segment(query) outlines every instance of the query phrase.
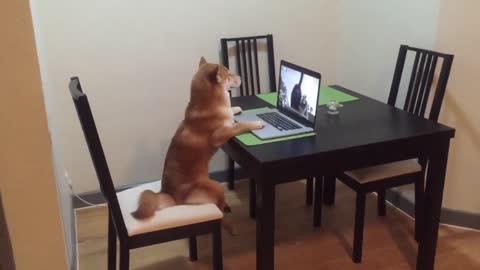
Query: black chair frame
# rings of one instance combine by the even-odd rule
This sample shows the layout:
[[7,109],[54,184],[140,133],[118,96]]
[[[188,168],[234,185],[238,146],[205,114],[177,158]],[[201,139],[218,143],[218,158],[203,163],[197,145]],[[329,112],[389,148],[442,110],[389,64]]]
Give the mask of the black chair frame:
[[[386,189],[414,183],[415,187],[415,237],[417,241],[422,238],[422,223],[425,173],[429,157],[419,157],[418,161],[421,167],[421,171],[368,182],[360,183],[342,171],[336,177],[332,176],[316,177],[315,182],[314,226],[321,226],[321,209],[322,191],[324,203],[333,205],[335,197],[335,179],[338,179],[357,193],[356,203],[354,240],[353,249],[353,261],[357,263],[361,262],[365,208],[365,197],[367,193],[377,192],[378,196],[377,200],[378,216],[386,216]],[[426,110],[437,64],[439,57],[444,60],[441,68],[428,119],[437,122],[445,93],[454,56],[433,51],[412,47],[402,44],[399,51],[388,101],[388,105],[395,106],[408,51],[415,52],[415,57],[404,106],[404,110],[420,117],[424,117]]]
[[69,88],[82,128],[88,147],[99,182],[101,191],[107,202],[108,210],[108,269],[112,270],[116,269],[117,257],[116,259],[117,238],[120,243],[120,258],[119,260],[120,270],[125,270],[129,269],[129,250],[180,239],[189,238],[189,254],[192,261],[198,260],[197,249],[196,236],[211,233],[213,242],[213,269],[220,270],[223,268],[222,256],[221,227],[220,219],[156,231],[130,236],[128,234],[111,176],[87,97],[83,92],[78,77],[72,77],[69,84]]

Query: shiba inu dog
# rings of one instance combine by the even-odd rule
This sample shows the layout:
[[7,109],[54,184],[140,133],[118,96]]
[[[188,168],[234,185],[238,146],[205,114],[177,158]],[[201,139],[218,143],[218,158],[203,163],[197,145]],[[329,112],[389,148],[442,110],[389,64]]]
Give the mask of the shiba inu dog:
[[[261,129],[263,125],[262,121],[234,123],[233,115],[241,112],[241,107],[231,107],[228,90],[240,86],[242,78],[233,74],[223,65],[209,63],[202,57],[200,61],[198,70],[191,81],[191,92],[190,101],[186,109],[184,118],[171,141],[165,160],[162,181],[161,191],[157,192],[146,190],[140,195],[138,209],[131,214],[138,219],[145,219],[153,216],[156,211],[178,204],[193,204],[214,203],[224,212],[228,206],[225,201],[223,187],[216,181],[209,179],[208,166],[210,160],[222,144],[226,143],[231,138],[241,133],[256,129]],[[234,234],[233,228],[223,220],[222,225],[230,234]]]

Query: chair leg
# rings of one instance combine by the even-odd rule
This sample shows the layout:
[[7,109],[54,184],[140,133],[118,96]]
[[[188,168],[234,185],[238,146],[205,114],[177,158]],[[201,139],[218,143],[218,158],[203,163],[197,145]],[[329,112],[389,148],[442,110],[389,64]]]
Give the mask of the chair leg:
[[120,270],[128,270],[129,268],[129,249],[126,243],[120,241]]
[[229,158],[228,159],[228,175],[227,179],[228,181],[228,185],[227,185],[229,190],[234,190],[235,188],[234,178],[234,174],[235,164],[233,159]]
[[384,217],[382,216],[386,216],[386,190],[384,189],[380,189],[376,192],[378,193],[377,204],[378,215]]
[[192,261],[196,261],[198,260],[197,245],[197,241],[196,236],[193,236],[189,238],[189,252],[190,260]]
[[222,244],[222,236],[221,232],[220,223],[218,223],[218,224],[213,232],[212,238],[213,244],[213,269],[216,270],[223,270],[223,265]]
[[117,240],[116,233],[112,218],[109,210],[108,219],[108,270],[116,270],[116,244]]
[[323,194],[323,176],[317,176],[319,177],[315,177],[315,184],[314,209],[314,217],[313,226],[316,227],[322,226],[321,225],[322,212],[322,208],[323,198],[322,200]]
[[307,178],[306,183],[306,205],[311,207],[313,199],[313,194],[314,190],[313,189],[314,183],[314,179],[312,178]]
[[424,178],[423,174],[419,176],[418,176],[416,180],[415,181],[415,238],[418,243],[422,237],[423,226],[423,222],[424,200]]
[[256,215],[256,184],[254,179],[249,179],[249,207],[250,217],[253,219],[255,219]]
[[329,205],[333,205],[335,201],[336,185],[336,177],[334,176],[324,176],[324,194],[323,198],[324,200],[324,204]]
[[354,240],[353,249],[353,261],[356,263],[360,263],[362,259],[362,250],[363,238],[364,226],[365,204],[365,200],[366,194],[358,192],[356,199],[355,222]]

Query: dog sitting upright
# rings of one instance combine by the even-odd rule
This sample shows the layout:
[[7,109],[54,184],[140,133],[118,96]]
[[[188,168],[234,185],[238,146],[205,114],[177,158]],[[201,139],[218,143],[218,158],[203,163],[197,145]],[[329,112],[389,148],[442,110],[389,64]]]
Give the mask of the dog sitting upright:
[[[233,115],[242,112],[240,107],[231,107],[228,90],[240,86],[242,78],[233,74],[225,67],[221,65],[208,63],[202,56],[198,70],[191,81],[191,94],[190,101],[186,109],[184,118],[171,141],[165,160],[162,181],[161,191],[157,193],[147,189],[140,195],[138,209],[131,214],[138,219],[144,219],[153,216],[155,211],[179,204],[194,204],[213,203],[217,205],[224,212],[226,207],[223,188],[218,182],[209,179],[208,166],[210,160],[222,144],[226,143],[231,138],[241,133],[256,129],[261,129],[263,125],[262,121],[234,123]],[[232,227],[223,220],[222,225],[230,234],[234,234]]]

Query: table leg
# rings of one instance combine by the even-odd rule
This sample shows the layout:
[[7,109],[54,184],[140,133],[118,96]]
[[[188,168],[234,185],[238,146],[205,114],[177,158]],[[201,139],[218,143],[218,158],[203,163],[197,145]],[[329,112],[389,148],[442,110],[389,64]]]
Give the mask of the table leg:
[[256,209],[256,258],[256,270],[274,270],[274,226],[275,222],[274,218],[275,208],[275,185],[268,183],[262,179],[256,179],[257,192]]
[[313,226],[316,227],[320,227],[321,225],[322,211],[322,207],[323,199],[322,201],[323,193],[323,176],[318,176],[316,177],[315,178],[315,194],[314,199],[313,222]]
[[250,217],[253,219],[255,219],[256,215],[256,187],[255,180],[252,178],[250,178],[249,181],[249,207]]
[[437,242],[440,216],[442,203],[446,169],[448,157],[449,144],[449,140],[446,140],[432,147],[432,152],[429,156],[429,160],[424,201],[424,213],[422,222],[423,224],[423,234],[419,245],[416,269],[419,270],[433,270],[434,266]]
[[313,201],[314,185],[314,178],[307,178],[306,181],[306,204],[307,206],[311,206]]
[[323,200],[324,198],[324,204],[329,205],[333,205],[335,200],[336,183],[336,179],[335,176],[330,175],[328,176],[324,176],[324,195]]

